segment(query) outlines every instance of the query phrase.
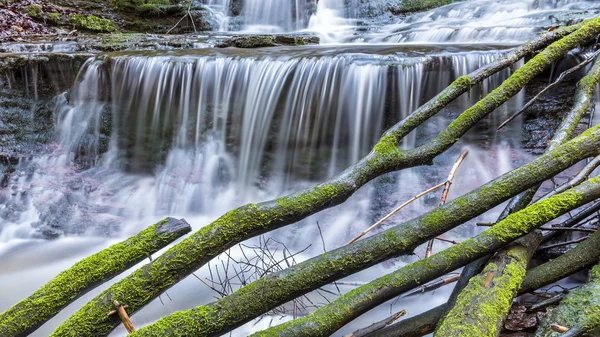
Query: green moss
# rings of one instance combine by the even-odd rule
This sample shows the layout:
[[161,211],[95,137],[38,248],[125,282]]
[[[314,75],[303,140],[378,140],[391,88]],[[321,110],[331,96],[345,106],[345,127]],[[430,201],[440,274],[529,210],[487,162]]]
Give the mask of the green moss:
[[443,336],[461,336],[465,337],[478,336],[494,337],[498,335],[503,321],[508,314],[510,307],[525,274],[528,261],[528,255],[526,249],[520,245],[516,245],[507,252],[507,262],[503,261],[496,261],[488,263],[483,271],[478,275],[472,277],[468,284],[459,295],[455,305],[438,324],[436,334]]
[[161,5],[166,6],[171,4],[171,0],[111,0],[110,2],[113,8],[123,11],[142,11],[158,10],[158,6]]
[[428,10],[449,4],[460,0],[402,0],[399,6],[391,10],[395,13],[415,12]]
[[590,272],[590,278],[587,283],[572,291],[560,302],[559,306],[550,312],[537,331],[536,337],[559,337],[561,334],[554,331],[548,327],[553,323],[572,328],[579,327],[585,332],[589,332],[600,326],[600,265],[595,265]]
[[172,232],[163,232],[163,226],[167,223],[165,219],[124,241],[111,246],[76,263],[68,269],[62,272],[27,298],[0,314],[0,335],[5,336],[23,335],[31,331],[52,317],[68,304],[95,286],[104,282],[151,255],[177,238],[191,230],[190,226],[177,228],[180,230]]
[[47,20],[55,24],[59,23],[59,13],[57,12],[51,12],[46,14]]
[[38,4],[33,4],[26,7],[27,11],[27,14],[32,18],[37,19],[41,19],[42,17],[42,6]]
[[94,15],[70,14],[69,17],[72,24],[77,27],[96,32],[111,32],[115,30],[114,23],[108,19],[100,18]]

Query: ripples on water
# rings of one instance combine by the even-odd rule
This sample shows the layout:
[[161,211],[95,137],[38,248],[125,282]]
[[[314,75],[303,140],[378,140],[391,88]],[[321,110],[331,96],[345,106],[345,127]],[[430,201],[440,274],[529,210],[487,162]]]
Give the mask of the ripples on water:
[[[118,53],[91,59],[83,66],[71,91],[55,98],[56,138],[52,153],[19,163],[5,207],[23,209],[13,221],[4,220],[0,229],[1,309],[8,307],[75,261],[132,234],[167,215],[186,218],[197,230],[226,211],[243,203],[267,200],[323,181],[364,156],[386,128],[401,119],[449,84],[452,80],[500,57],[506,50],[496,45],[512,45],[528,39],[556,21],[596,13],[600,5],[592,1],[533,1],[469,1],[410,16],[394,24],[355,35],[357,18],[343,14],[353,12],[331,0],[320,0],[317,16],[303,18],[296,14],[305,2],[297,0],[293,5],[270,5],[271,11],[259,15],[259,5],[250,0],[242,12],[247,29],[269,26],[268,31],[313,29],[332,41],[365,41],[415,46],[378,46],[286,48],[238,52],[212,50],[146,53]],[[323,252],[316,223],[320,222],[327,249],[340,246],[397,205],[427,187],[444,180],[455,157],[466,147],[470,152],[453,185],[449,198],[454,198],[531,159],[530,155],[520,149],[521,125],[517,121],[500,135],[490,131],[523,103],[521,93],[488,117],[488,129],[473,131],[435,161],[435,166],[410,169],[375,180],[357,192],[346,203],[267,235],[285,243],[294,252],[313,245],[296,259],[303,260]],[[133,317],[134,325],[140,326],[176,310],[212,301],[212,294],[194,278],[188,278],[168,292],[172,300],[155,301]],[[450,120],[509,75],[508,69],[473,89],[407,137],[402,146],[409,148],[421,144],[446,126]],[[409,206],[388,223],[392,226],[433,208],[439,201],[433,194]],[[412,315],[444,301],[447,289],[402,302]],[[98,291],[88,294],[34,335],[42,336]],[[390,271],[389,263],[349,277],[357,281],[367,281]],[[387,314],[389,307],[383,306],[370,315],[359,319],[352,327],[363,326]],[[465,226],[446,235],[450,239],[473,235],[473,227]],[[52,241],[41,239],[37,228],[49,228],[62,238]],[[210,5],[226,21],[226,1],[210,0]],[[237,330],[238,336],[268,325],[269,319]],[[457,44],[483,43],[497,46],[467,49]],[[441,49],[415,45],[449,43],[457,46]],[[478,220],[492,221],[496,212],[489,212]],[[413,256],[395,262],[396,266],[415,260]],[[208,270],[204,267],[197,275],[207,278]],[[437,250],[447,246],[443,243],[436,243]]]

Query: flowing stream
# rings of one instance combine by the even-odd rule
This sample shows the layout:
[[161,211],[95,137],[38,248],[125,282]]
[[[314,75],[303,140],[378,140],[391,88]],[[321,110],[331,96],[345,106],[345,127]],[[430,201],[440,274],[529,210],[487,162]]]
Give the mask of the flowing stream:
[[[364,15],[381,11],[392,1],[378,0],[365,1],[319,0],[318,5],[306,0],[246,0],[234,18],[231,0],[210,0],[203,2],[219,16],[221,30],[240,30],[244,32],[312,32],[322,37],[322,46],[279,47],[251,50],[202,48],[193,50],[109,53],[91,57],[83,64],[71,89],[54,99],[55,134],[49,151],[17,163],[7,187],[0,191],[0,311],[8,307],[78,260],[129,236],[166,216],[183,217],[197,230],[230,209],[246,203],[269,200],[328,179],[367,154],[382,132],[439,92],[454,79],[501,57],[510,49],[548,28],[600,12],[598,1],[544,0],[464,1],[422,13],[391,18],[385,14]],[[346,203],[244,244],[249,247],[266,245],[280,255],[283,245],[301,261],[342,245],[398,205],[423,190],[445,180],[453,161],[464,148],[470,151],[450,190],[450,200],[532,159],[534,154],[523,149],[523,119],[518,119],[499,134],[492,130],[524,103],[523,91],[494,112],[430,166],[405,170],[376,179],[355,193]],[[135,326],[142,326],[172,312],[210,302],[217,295],[193,277],[189,277],[131,318]],[[477,86],[405,138],[402,147],[410,148],[425,143],[459,114],[510,75],[508,68]],[[407,309],[411,316],[445,301],[451,287],[394,302],[393,310]],[[364,283],[423,256],[422,247],[414,255],[390,261],[349,277],[349,281]],[[438,193],[421,198],[391,219],[384,227],[396,225],[437,206]],[[232,335],[241,336],[291,318],[286,314],[273,314],[237,329]],[[82,297],[31,336],[43,336],[106,285]],[[341,335],[390,315],[389,302],[337,332]],[[461,239],[478,231],[473,221],[445,235],[449,239]],[[228,258],[223,256],[195,274],[206,279]],[[494,221],[499,208],[480,216],[476,221]],[[317,304],[326,301],[317,293],[308,295]],[[245,254],[261,254],[259,249],[245,248]],[[242,256],[239,246],[230,253],[234,258]],[[450,244],[438,242],[436,252]],[[3,80],[0,85],[11,86],[11,80]],[[119,328],[111,336],[124,335]],[[234,29],[231,21],[243,22]],[[353,287],[341,286],[342,293]]]

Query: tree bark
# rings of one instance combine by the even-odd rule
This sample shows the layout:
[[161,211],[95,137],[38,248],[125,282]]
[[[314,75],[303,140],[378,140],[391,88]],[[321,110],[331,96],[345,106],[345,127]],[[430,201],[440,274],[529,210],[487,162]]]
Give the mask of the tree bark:
[[[549,221],[600,196],[600,178],[595,178],[569,191],[538,202],[512,215],[489,229],[474,237],[427,258],[418,261],[346,293],[331,303],[302,318],[284,323],[253,335],[254,337],[275,336],[279,337],[296,336],[329,336],[344,325],[373,308],[415,287],[463,266],[498,249],[523,236]],[[155,324],[141,330],[137,336],[159,336],[161,331],[156,331],[157,326],[167,324],[164,318]]]
[[471,279],[467,287],[460,293],[454,306],[444,316],[437,326],[434,336],[483,336],[494,337],[499,335],[504,321],[510,309],[512,301],[520,286],[529,261],[542,239],[541,232],[529,234],[526,238],[510,245],[493,256],[482,272]]
[[[600,326],[600,265],[596,265],[591,270],[589,275],[590,279],[587,283],[572,291],[561,301],[559,305],[548,314],[536,332],[535,336],[538,337],[580,336]],[[550,324],[557,324],[569,328],[569,331],[565,333],[560,333],[550,329]]]
[[[580,136],[557,149],[539,157],[532,162],[514,170],[475,190],[417,218],[373,236],[321,255],[283,271],[271,274],[252,283],[208,306],[201,306],[191,310],[173,314],[161,320],[175,322],[179,325],[185,322],[195,331],[193,335],[198,336],[224,333],[274,308],[303,294],[351,274],[393,257],[412,252],[418,245],[455,227],[495,206],[521,191],[550,177],[586,157],[594,156],[599,149],[600,137],[600,125],[587,131]],[[55,336],[68,335],[60,330],[56,330]],[[65,328],[65,323],[59,329]]]
[[[541,265],[527,272],[517,294],[522,295],[558,281],[568,276],[592,266],[597,263],[600,256],[600,231],[597,231],[590,237],[573,249],[561,256],[551,261]],[[369,335],[369,337],[419,337],[432,332],[435,328],[442,315],[446,312],[447,304],[443,304],[426,312],[399,322],[395,324]]]
[[[595,64],[587,75],[579,81],[574,106],[566,115],[549,144],[548,150],[551,150],[567,141],[572,135],[576,127],[583,116],[589,109],[593,100],[594,90],[600,80],[600,58],[597,58]],[[499,221],[503,219],[510,214],[525,207],[530,203],[537,191],[540,185],[538,185],[529,189],[511,200],[499,217]],[[440,307],[436,307],[432,313],[422,317],[430,318],[435,317],[435,314],[440,312]],[[446,311],[452,310],[454,302],[448,301],[449,304],[443,305]],[[470,278],[470,276],[461,275],[461,279]],[[536,246],[540,244],[535,240],[528,240],[528,242],[534,241]],[[509,252],[505,249],[504,254]],[[420,321],[420,318],[414,321]],[[425,320],[424,323],[429,321]]]
[[[442,335],[469,336],[473,335],[490,336],[498,336],[501,330],[503,322],[508,314],[513,298],[516,294],[526,270],[529,261],[542,239],[541,232],[537,235],[531,234],[531,238],[524,239],[497,253],[486,267],[482,274],[472,280],[459,296],[460,300],[449,311],[440,322],[434,335]],[[595,88],[600,80],[600,58],[596,58],[595,66],[579,81],[574,106],[566,115],[550,142],[547,151],[551,151],[571,138],[574,131],[584,114],[588,112],[592,102]],[[529,203],[539,187],[539,185],[516,197],[512,209],[519,208]],[[488,280],[490,276],[494,278]]]
[[31,295],[0,314],[0,336],[26,336],[30,334],[72,302],[84,294],[145,259],[175,240],[191,231],[190,225],[183,219],[166,218],[166,219],[153,225],[130,238],[105,249],[78,262],[68,269],[64,271],[37,290]]
[[600,31],[600,17],[585,22],[579,29],[549,46],[520,69],[499,87],[474,106],[463,113],[435,138],[420,147],[405,151],[399,149],[397,145],[407,134],[472,86],[497,71],[505,68],[523,56],[533,52],[533,48],[554,39],[557,35],[547,35],[519,50],[509,57],[471,75],[460,77],[447,88],[404,120],[387,131],[366,157],[329,181],[304,191],[268,202],[243,206],[229,212],[172,248],[153,262],[120,281],[93,299],[54,331],[54,336],[106,336],[116,325],[103,315],[110,307],[110,300],[115,298],[129,306],[130,311],[134,313],[166,290],[222,252],[239,242],[298,221],[321,210],[340,204],[367,182],[385,173],[418,165],[431,164],[434,158],[449,148],[474,125],[521,90],[526,83],[572,49],[593,39]]

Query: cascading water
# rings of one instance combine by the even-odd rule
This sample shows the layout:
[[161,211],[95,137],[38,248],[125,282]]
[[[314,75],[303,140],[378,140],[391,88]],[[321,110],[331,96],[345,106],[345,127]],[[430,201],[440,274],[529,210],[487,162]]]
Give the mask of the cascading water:
[[[222,17],[222,30],[230,29],[229,20],[239,11],[243,29],[264,32],[306,30],[318,31],[324,42],[374,42],[360,45],[275,48],[252,51],[202,49],[197,51],[119,53],[92,57],[83,65],[71,90],[55,97],[55,140],[47,153],[17,163],[7,189],[0,189],[0,268],[5,272],[1,276],[0,310],[11,305],[76,260],[116,241],[136,232],[164,216],[184,217],[197,229],[234,207],[247,202],[258,202],[311,186],[332,176],[365,155],[386,128],[409,114],[456,78],[501,57],[507,50],[486,46],[522,42],[563,17],[577,17],[580,10],[599,11],[599,3],[592,1],[469,1],[402,18],[395,25],[361,31],[357,27],[365,2],[382,9],[386,1],[320,0],[315,14],[308,9],[312,1],[245,1],[240,9],[232,0],[211,0],[203,2]],[[499,135],[489,131],[522,104],[523,94],[519,94],[484,121],[489,127],[470,132],[459,143],[437,159],[434,166],[411,169],[377,179],[355,193],[346,203],[269,234],[296,252],[313,245],[295,258],[303,260],[323,252],[320,234],[328,249],[339,247],[398,204],[424,189],[445,179],[451,163],[464,146],[471,152],[452,186],[451,199],[511,169],[532,156],[520,149],[521,124],[517,121]],[[408,136],[401,145],[409,149],[431,138],[452,119],[511,74],[508,69],[481,83]],[[168,291],[172,301],[154,302],[132,318],[138,327],[170,312],[208,302],[213,298],[195,279],[188,279]],[[438,198],[430,195],[404,209],[387,226],[406,220],[436,206]],[[404,302],[412,315],[445,298],[437,295],[428,303],[410,299]],[[389,271],[389,266],[378,266],[351,277],[364,282]],[[470,235],[475,229],[466,226],[448,234],[449,238]],[[248,325],[233,333],[241,336],[265,326]],[[49,335],[57,320],[36,331],[35,336]],[[93,292],[56,317],[60,320],[91,296]],[[367,319],[387,316],[387,308],[380,308]],[[416,46],[444,42],[470,46]],[[484,221],[494,221],[494,211],[479,218]],[[197,275],[208,278],[209,271],[204,267]],[[411,256],[395,263],[412,262]],[[356,326],[366,325],[366,321],[357,320]],[[444,243],[436,244],[436,249],[447,247]],[[0,85],[13,86],[13,80]]]

